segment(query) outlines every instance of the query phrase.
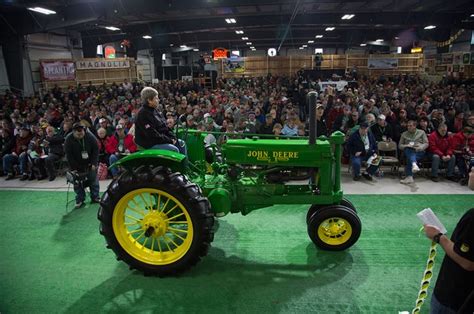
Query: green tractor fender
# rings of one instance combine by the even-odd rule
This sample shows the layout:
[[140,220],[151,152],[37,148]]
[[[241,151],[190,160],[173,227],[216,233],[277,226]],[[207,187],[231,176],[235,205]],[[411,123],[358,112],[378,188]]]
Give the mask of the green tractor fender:
[[134,170],[133,169],[143,165],[164,166],[169,168],[174,171],[184,172],[185,168],[185,162],[186,156],[182,154],[172,151],[168,150],[156,149],[147,149],[145,150],[141,150],[135,153],[126,156],[122,158],[110,166],[109,168],[120,166],[130,171]]

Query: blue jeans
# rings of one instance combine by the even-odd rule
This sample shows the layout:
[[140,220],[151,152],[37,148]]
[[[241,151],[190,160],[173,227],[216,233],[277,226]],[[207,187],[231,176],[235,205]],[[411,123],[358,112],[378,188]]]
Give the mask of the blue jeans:
[[95,199],[99,198],[99,182],[97,178],[97,170],[89,170],[86,181],[79,184],[75,184],[74,187],[74,191],[76,194],[76,203],[84,202],[85,198],[85,187],[89,186],[91,199]]
[[454,155],[452,156],[450,160],[446,162],[442,161],[441,157],[437,154],[433,154],[432,157],[432,163],[431,174],[434,178],[438,176],[439,168],[441,162],[446,163],[447,163],[448,167],[447,174],[448,177],[452,177],[454,175],[454,171],[456,162],[456,159]]
[[[111,154],[109,157],[109,165],[111,165],[116,162],[121,158],[115,154]],[[109,168],[109,170],[112,176],[114,177],[118,175],[119,171],[118,167],[112,167],[114,168]]]
[[168,150],[180,153],[187,156],[187,151],[186,146],[184,141],[180,139],[178,139],[178,145],[168,144],[159,144],[155,145],[150,149],[161,149]]
[[[360,176],[360,173],[362,161],[367,161],[370,156],[371,155],[365,156],[353,156],[355,155],[351,156],[353,173],[354,176]],[[371,176],[374,175],[378,168],[378,166],[370,165],[367,169],[367,171]]]
[[440,303],[437,299],[433,293],[431,300],[431,303],[430,314],[454,314],[457,312],[456,311]]
[[405,148],[404,151],[406,158],[406,163],[405,172],[406,176],[413,176],[412,168],[412,164],[415,163],[420,160],[425,156],[425,152],[424,151],[418,152],[414,150],[416,149],[410,148]]
[[17,164],[19,164],[20,175],[26,173],[27,169],[28,155],[25,153],[21,153],[19,157],[15,155],[11,154],[7,154],[3,157],[2,162],[3,160],[3,171],[6,173],[13,173],[13,166]]

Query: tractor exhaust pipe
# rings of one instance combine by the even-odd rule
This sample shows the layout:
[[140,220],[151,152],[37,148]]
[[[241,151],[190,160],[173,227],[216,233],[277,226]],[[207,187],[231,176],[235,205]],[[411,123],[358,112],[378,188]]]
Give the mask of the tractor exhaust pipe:
[[316,144],[316,116],[315,118],[316,112],[315,114],[316,108],[316,102],[318,94],[317,92],[313,91],[312,91],[307,94],[307,103],[309,107],[309,144],[312,145]]

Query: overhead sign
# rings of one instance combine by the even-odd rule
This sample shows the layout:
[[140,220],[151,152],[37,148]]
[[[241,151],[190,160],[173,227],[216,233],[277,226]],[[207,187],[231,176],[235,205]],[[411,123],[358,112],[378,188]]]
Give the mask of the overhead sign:
[[52,81],[71,80],[75,80],[75,69],[73,61],[40,61],[40,68],[42,79],[45,81]]
[[369,57],[368,62],[368,68],[371,69],[391,69],[398,68],[398,59],[394,58],[390,58],[370,59]]
[[108,69],[125,68],[129,68],[130,66],[130,61],[128,60],[121,60],[115,59],[117,60],[102,60],[98,61],[94,60],[81,60],[76,62],[76,67],[78,70],[93,69]]
[[321,89],[321,90],[325,90],[328,86],[330,86],[334,88],[338,91],[342,91],[348,84],[348,82],[344,80],[340,80],[342,81],[322,81],[318,83]]
[[105,50],[105,58],[110,59],[114,59],[116,57],[115,52],[115,48],[111,46],[106,46],[104,50]]
[[423,52],[423,48],[421,47],[413,47],[415,48],[411,48],[411,53],[421,53]]
[[214,61],[215,60],[219,59],[223,59],[228,58],[228,55],[229,51],[227,49],[223,48],[215,48],[212,52]]
[[277,52],[278,51],[274,48],[269,48],[267,52],[267,53],[269,57],[273,57],[276,56]]

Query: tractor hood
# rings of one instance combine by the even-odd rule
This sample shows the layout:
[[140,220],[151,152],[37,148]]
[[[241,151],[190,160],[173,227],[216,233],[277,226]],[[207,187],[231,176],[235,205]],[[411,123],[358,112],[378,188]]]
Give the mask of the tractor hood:
[[307,140],[289,139],[229,139],[222,147],[222,152],[227,163],[232,164],[270,165],[287,166],[318,167],[331,160],[332,154],[330,143],[326,140],[317,140],[316,144],[310,145]]

